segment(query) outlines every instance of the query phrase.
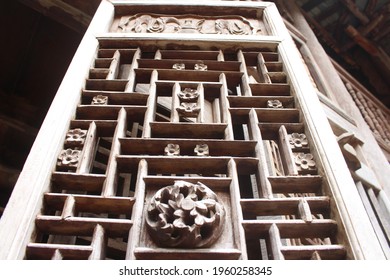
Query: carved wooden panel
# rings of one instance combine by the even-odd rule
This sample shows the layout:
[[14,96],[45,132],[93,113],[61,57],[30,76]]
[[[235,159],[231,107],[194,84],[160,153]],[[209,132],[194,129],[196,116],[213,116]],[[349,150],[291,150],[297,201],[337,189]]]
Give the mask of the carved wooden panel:
[[114,43],[100,48],[81,95],[81,100],[64,141],[64,148],[58,156],[57,169],[52,173],[51,190],[44,195],[44,211],[36,219],[37,237],[27,246],[27,258],[36,259],[301,259],[341,259],[346,257],[346,249],[338,239],[338,226],[330,210],[330,201],[317,161],[298,108],[277,50],[271,46],[268,50],[260,49],[215,50],[213,45],[207,50],[119,48]]

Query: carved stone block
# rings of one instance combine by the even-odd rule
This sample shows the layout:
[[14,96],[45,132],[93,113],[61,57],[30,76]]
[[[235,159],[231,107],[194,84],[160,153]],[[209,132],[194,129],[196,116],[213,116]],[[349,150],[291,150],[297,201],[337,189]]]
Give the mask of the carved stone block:
[[194,248],[208,247],[214,243],[221,235],[225,218],[225,211],[223,205],[219,202],[215,193],[202,183],[193,184],[183,181],[175,181],[174,185],[168,186],[158,190],[151,200],[147,209],[146,222],[149,235],[156,244],[161,247]]

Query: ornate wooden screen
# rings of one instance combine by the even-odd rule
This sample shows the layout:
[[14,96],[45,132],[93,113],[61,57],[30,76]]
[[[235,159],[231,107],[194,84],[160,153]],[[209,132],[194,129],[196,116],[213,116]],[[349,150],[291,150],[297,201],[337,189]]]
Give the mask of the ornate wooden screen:
[[[36,259],[327,259],[362,258],[353,241],[354,234],[343,222],[348,212],[341,206],[337,186],[340,182],[330,170],[328,159],[342,158],[339,150],[325,152],[320,136],[331,132],[326,126],[320,133],[314,126],[327,124],[324,116],[312,117],[305,95],[311,95],[308,78],[295,73],[292,64],[299,72],[303,67],[285,51],[294,44],[282,41],[284,32],[277,34],[275,23],[282,26],[274,4],[217,2],[202,5],[178,7],[170,2],[145,6],[140,2],[115,2],[111,13],[116,12],[109,32],[97,37],[98,49],[88,46],[94,56],[83,85],[79,90],[78,101],[71,118],[52,159],[52,171],[39,197],[38,210],[29,215],[31,225],[18,248],[11,248],[8,256]],[[97,15],[107,13],[107,3],[103,3]],[[185,8],[187,13],[176,15],[181,8]],[[344,162],[338,170],[348,170]],[[316,98],[312,106],[320,108]],[[329,141],[337,145],[332,134]]]

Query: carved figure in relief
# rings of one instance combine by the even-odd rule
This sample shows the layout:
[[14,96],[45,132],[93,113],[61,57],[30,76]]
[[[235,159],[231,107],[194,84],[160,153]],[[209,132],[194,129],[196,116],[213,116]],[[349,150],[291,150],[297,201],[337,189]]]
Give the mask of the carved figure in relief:
[[292,149],[307,148],[308,146],[308,142],[307,138],[305,134],[297,133],[293,133],[289,135],[289,140],[290,146]]
[[202,183],[193,184],[185,181],[175,181],[173,185],[165,187],[157,191],[151,200],[147,208],[146,223],[149,234],[152,239],[158,246],[163,247],[195,248],[208,247],[212,245],[220,236],[222,232],[225,218],[225,211],[223,205],[219,202],[216,194]]
[[108,96],[98,95],[96,96],[94,96],[92,100],[91,105],[107,105],[108,103]]
[[185,88],[185,89],[178,93],[178,96],[181,101],[185,101],[188,102],[193,101],[197,101],[197,100],[199,96],[199,92],[195,89],[189,88]]
[[193,103],[183,102],[179,105],[181,106],[177,108],[176,109],[181,116],[186,117],[197,117],[200,111],[200,107],[197,106],[197,103]]
[[180,155],[180,146],[177,144],[169,144],[165,147],[164,151],[164,155],[169,156],[176,156]]
[[268,100],[267,103],[267,108],[279,109],[284,107],[283,106],[283,105],[281,101],[277,100]]
[[196,146],[194,150],[194,153],[198,156],[209,156],[209,146],[206,144],[200,144],[196,145]]
[[315,163],[313,155],[309,153],[296,153],[294,154],[295,158],[295,164],[297,165],[298,169],[298,171],[307,171],[316,170],[316,163]]
[[240,16],[223,16],[219,17],[213,16],[183,15],[175,15],[175,16],[156,14],[134,14],[136,15],[122,17],[118,26],[118,29],[123,32],[142,33],[189,33],[212,34],[248,35],[252,35],[262,33],[261,28],[255,28],[251,22],[245,18]]
[[87,130],[83,130],[79,128],[74,129],[70,130],[69,130],[67,134],[66,135],[65,144],[75,145],[80,146],[84,144],[87,133]]
[[80,158],[81,152],[80,150],[66,149],[67,150],[62,150],[57,160],[57,165],[63,167],[77,167]]

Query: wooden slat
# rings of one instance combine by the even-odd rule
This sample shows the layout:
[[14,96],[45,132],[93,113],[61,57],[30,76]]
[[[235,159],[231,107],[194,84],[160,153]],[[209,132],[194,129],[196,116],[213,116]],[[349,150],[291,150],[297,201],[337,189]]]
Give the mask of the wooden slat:
[[268,84],[262,83],[264,84],[258,83],[260,84],[250,84],[253,96],[286,96],[290,95],[290,85],[288,84]]
[[303,123],[259,123],[259,127],[262,134],[264,140],[277,140],[278,138],[278,131],[282,125],[286,127],[287,131],[290,133],[295,133],[293,132],[301,133],[304,131],[304,127]]
[[282,176],[284,177],[278,176],[271,176],[267,178],[270,182],[274,193],[318,193],[321,189],[322,181],[322,177],[314,175],[312,176]]
[[118,50],[114,53],[109,69],[109,71],[106,77],[107,80],[111,80],[116,79],[118,75],[119,69],[121,62],[121,55],[119,51]]
[[117,121],[117,125],[112,141],[109,158],[108,160],[106,172],[106,179],[103,185],[102,192],[102,196],[108,196],[116,196],[118,175],[116,157],[120,152],[120,143],[118,139],[119,137],[123,137],[126,135],[127,125],[127,112],[122,108],[119,112]]
[[134,253],[137,259],[144,260],[159,260],[163,259],[168,260],[236,260],[240,258],[241,254],[240,250],[234,249],[212,249],[214,250],[206,249],[198,249],[194,250],[186,249],[167,249],[159,248],[157,249],[153,248],[137,247]]
[[340,260],[346,258],[346,251],[343,245],[306,245],[304,246],[282,246],[281,250],[286,260],[292,260],[307,259],[305,260],[311,259],[314,252],[317,252],[321,258],[321,259],[326,260]]
[[298,170],[296,165],[294,161],[294,157],[291,149],[288,136],[287,131],[284,125],[282,125],[279,130],[279,146],[284,168],[286,175],[291,175],[295,176],[298,175]]
[[271,226],[274,224],[279,228],[281,238],[324,238],[334,236],[337,230],[337,224],[334,220],[326,219],[313,220],[312,224],[301,220],[245,220],[242,224],[248,236],[259,237],[266,237]]
[[226,174],[226,168],[227,164],[230,159],[229,157],[191,157],[185,157],[167,156],[163,157],[153,156],[127,156],[121,155],[117,157],[119,170],[124,171],[136,170],[140,161],[145,158],[148,163],[148,171],[159,174],[194,174],[201,173],[211,174],[215,173],[218,174],[222,173]]
[[179,180],[183,180],[191,183],[195,183],[200,182],[204,184],[212,190],[217,191],[228,190],[231,182],[231,178],[227,177],[215,177],[187,176],[189,177],[183,176],[147,176],[142,179],[145,181],[146,187],[152,187],[157,189],[165,187],[171,185],[173,185],[175,181]]
[[239,96],[228,96],[230,107],[239,108],[267,108],[267,101],[270,100],[280,100],[285,108],[289,108],[293,106],[294,104],[294,97],[290,96],[250,96],[252,97],[246,96],[245,97]]
[[144,115],[146,111],[147,106],[131,106],[109,105],[80,105],[77,109],[77,118],[87,120],[116,120],[119,112],[121,108],[125,109],[128,115],[128,118],[134,121],[143,122]]
[[90,246],[72,245],[54,244],[28,243],[26,250],[26,254],[28,259],[51,259],[54,253],[58,250],[62,254],[63,259],[86,260],[90,255],[92,251],[92,247]]
[[48,216],[38,215],[35,222],[38,229],[43,232],[48,234],[59,235],[83,235],[92,236],[96,225],[100,224],[107,232],[111,237],[127,237],[129,231],[133,223],[129,220],[121,219],[93,218],[88,218],[72,217],[67,219],[63,219],[60,217],[52,216]]
[[44,198],[45,203],[50,209],[57,210],[61,210],[66,200],[71,197],[75,200],[77,207],[77,212],[86,212],[98,214],[102,213],[115,214],[123,214],[130,215],[135,199],[132,197],[112,197],[108,198],[99,196],[87,195],[72,195],[60,193],[45,193]]
[[[240,203],[244,214],[244,217],[248,218],[252,218],[256,219],[257,216],[269,216],[292,215],[296,215],[298,212],[299,205],[302,198],[296,197],[289,198],[283,198],[261,199],[241,199]],[[322,213],[327,213],[329,210],[329,197],[307,197],[305,199],[311,210],[313,214]]]
[[[296,109],[287,108],[283,109],[256,108],[255,110],[258,116],[259,122],[264,123],[299,123],[299,111]],[[232,116],[234,123],[245,123],[248,117],[249,113],[252,108],[230,108],[229,110]]]
[[89,173],[92,169],[92,167],[97,146],[97,128],[95,123],[91,122],[86,136],[80,160],[78,166],[76,170],[76,173],[82,173],[80,174]]
[[125,138],[120,139],[121,147],[121,155],[164,155],[164,148],[169,144],[178,144],[180,147],[180,155],[194,156],[194,147],[199,144],[207,144],[210,152],[210,156],[223,156],[246,157],[254,156],[254,151],[257,141],[243,141],[235,140],[237,141],[217,140],[203,140],[181,139],[155,139],[157,138],[149,139]]
[[280,233],[278,227],[277,228],[276,224],[272,224],[269,229],[269,235],[268,240],[269,238],[271,252],[273,260],[284,260],[284,257],[281,251],[282,246],[280,238]]
[[89,255],[89,260],[100,260],[105,259],[107,242],[107,236],[106,236],[104,228],[100,225],[98,224],[95,228],[91,244],[92,248],[92,252],[90,256]]
[[99,95],[107,96],[108,98],[108,104],[113,105],[146,105],[149,96],[148,94],[132,92],[120,92],[92,90],[83,90],[82,95],[82,103],[87,105],[91,103],[93,97]]
[[[116,125],[116,120],[94,120],[95,125],[96,124],[99,137],[111,137],[114,133]],[[72,120],[69,129],[81,128],[82,129],[88,129],[90,124],[92,120]]]
[[224,61],[206,60],[202,60],[191,58],[186,59],[163,59],[159,60],[153,59],[138,59],[139,68],[165,69],[171,70],[174,64],[179,63],[185,63],[185,70],[180,71],[194,70],[195,64],[200,63],[200,61],[208,67],[208,72],[209,70],[218,71],[239,71],[240,62],[234,61]]
[[216,124],[206,123],[202,124],[192,123],[175,123],[155,122],[151,122],[150,125],[153,138],[180,138],[203,139],[224,139],[224,135],[227,125],[222,123],[223,124]]
[[55,188],[59,188],[65,190],[89,191],[93,192],[96,191],[100,191],[102,187],[105,177],[104,175],[94,174],[79,174],[63,172],[54,172],[52,175],[52,181],[55,186]]
[[128,82],[128,80],[122,80],[118,79],[116,80],[96,79],[88,79],[86,80],[85,89],[88,90],[95,90],[112,91],[116,91],[123,92]]

